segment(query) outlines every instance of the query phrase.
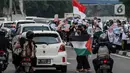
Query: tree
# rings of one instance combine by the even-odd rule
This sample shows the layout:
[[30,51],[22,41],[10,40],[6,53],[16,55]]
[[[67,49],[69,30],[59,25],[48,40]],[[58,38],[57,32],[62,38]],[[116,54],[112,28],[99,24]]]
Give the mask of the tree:
[[28,16],[32,16],[47,17],[52,17],[50,18],[54,17],[55,14],[59,14],[59,17],[64,17],[64,13],[68,13],[72,12],[73,8],[72,10],[72,2],[70,1],[64,1],[60,0],[62,1],[58,0],[60,1],[25,1],[24,4],[24,9],[27,11],[25,11],[27,15]]
[[4,1],[6,0],[0,0],[0,17],[4,16],[3,15],[3,13]]

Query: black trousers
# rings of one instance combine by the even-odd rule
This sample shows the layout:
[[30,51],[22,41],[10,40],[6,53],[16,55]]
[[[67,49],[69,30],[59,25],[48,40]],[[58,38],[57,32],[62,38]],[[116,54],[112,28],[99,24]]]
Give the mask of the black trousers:
[[16,69],[20,64],[21,59],[22,60],[21,56],[16,54],[12,53],[12,56],[13,60],[12,62],[14,65]]
[[125,43],[125,50],[130,50],[130,46],[129,48],[130,42],[129,44],[127,40]]
[[85,56],[77,56],[77,70],[82,69],[90,69],[90,64],[89,66],[88,58]]
[[[95,71],[97,71],[99,67],[99,62],[98,58],[95,58],[93,61],[93,63]],[[112,73],[112,70],[114,62],[112,58],[109,58],[110,64],[110,70]]]
[[122,46],[118,45],[116,45],[116,50],[122,50]]

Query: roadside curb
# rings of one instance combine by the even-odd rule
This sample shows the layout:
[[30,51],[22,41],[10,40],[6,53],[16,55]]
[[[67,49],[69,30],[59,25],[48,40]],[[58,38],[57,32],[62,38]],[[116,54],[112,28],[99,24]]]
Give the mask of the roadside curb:
[[125,56],[130,57],[130,52],[126,51],[119,51],[119,50],[115,53],[123,56]]

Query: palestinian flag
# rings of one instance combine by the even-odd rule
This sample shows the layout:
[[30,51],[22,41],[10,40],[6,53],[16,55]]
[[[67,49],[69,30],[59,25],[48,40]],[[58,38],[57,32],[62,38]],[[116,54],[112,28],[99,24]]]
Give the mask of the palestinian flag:
[[71,42],[75,51],[78,56],[82,56],[89,55],[92,53],[91,43],[91,39],[89,35],[83,35],[81,36],[71,36]]
[[80,15],[82,20],[83,19],[86,17],[85,13],[86,9],[86,6],[85,6],[81,4],[76,0],[73,0],[73,13],[76,14]]

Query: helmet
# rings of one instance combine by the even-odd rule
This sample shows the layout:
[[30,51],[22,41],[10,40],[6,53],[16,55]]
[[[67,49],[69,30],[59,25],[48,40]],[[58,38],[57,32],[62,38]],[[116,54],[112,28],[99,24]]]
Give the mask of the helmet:
[[82,30],[82,25],[78,25],[78,29],[77,27],[78,30]]
[[28,32],[23,32],[22,35],[19,35],[20,39],[22,36],[22,38],[26,38],[26,33]]
[[34,35],[34,32],[32,31],[27,31],[26,36],[27,39],[33,39]]
[[99,39],[99,43],[102,43],[107,41],[107,35],[104,33],[100,35]]
[[4,29],[0,29],[0,36],[5,36],[6,34],[5,30]]

